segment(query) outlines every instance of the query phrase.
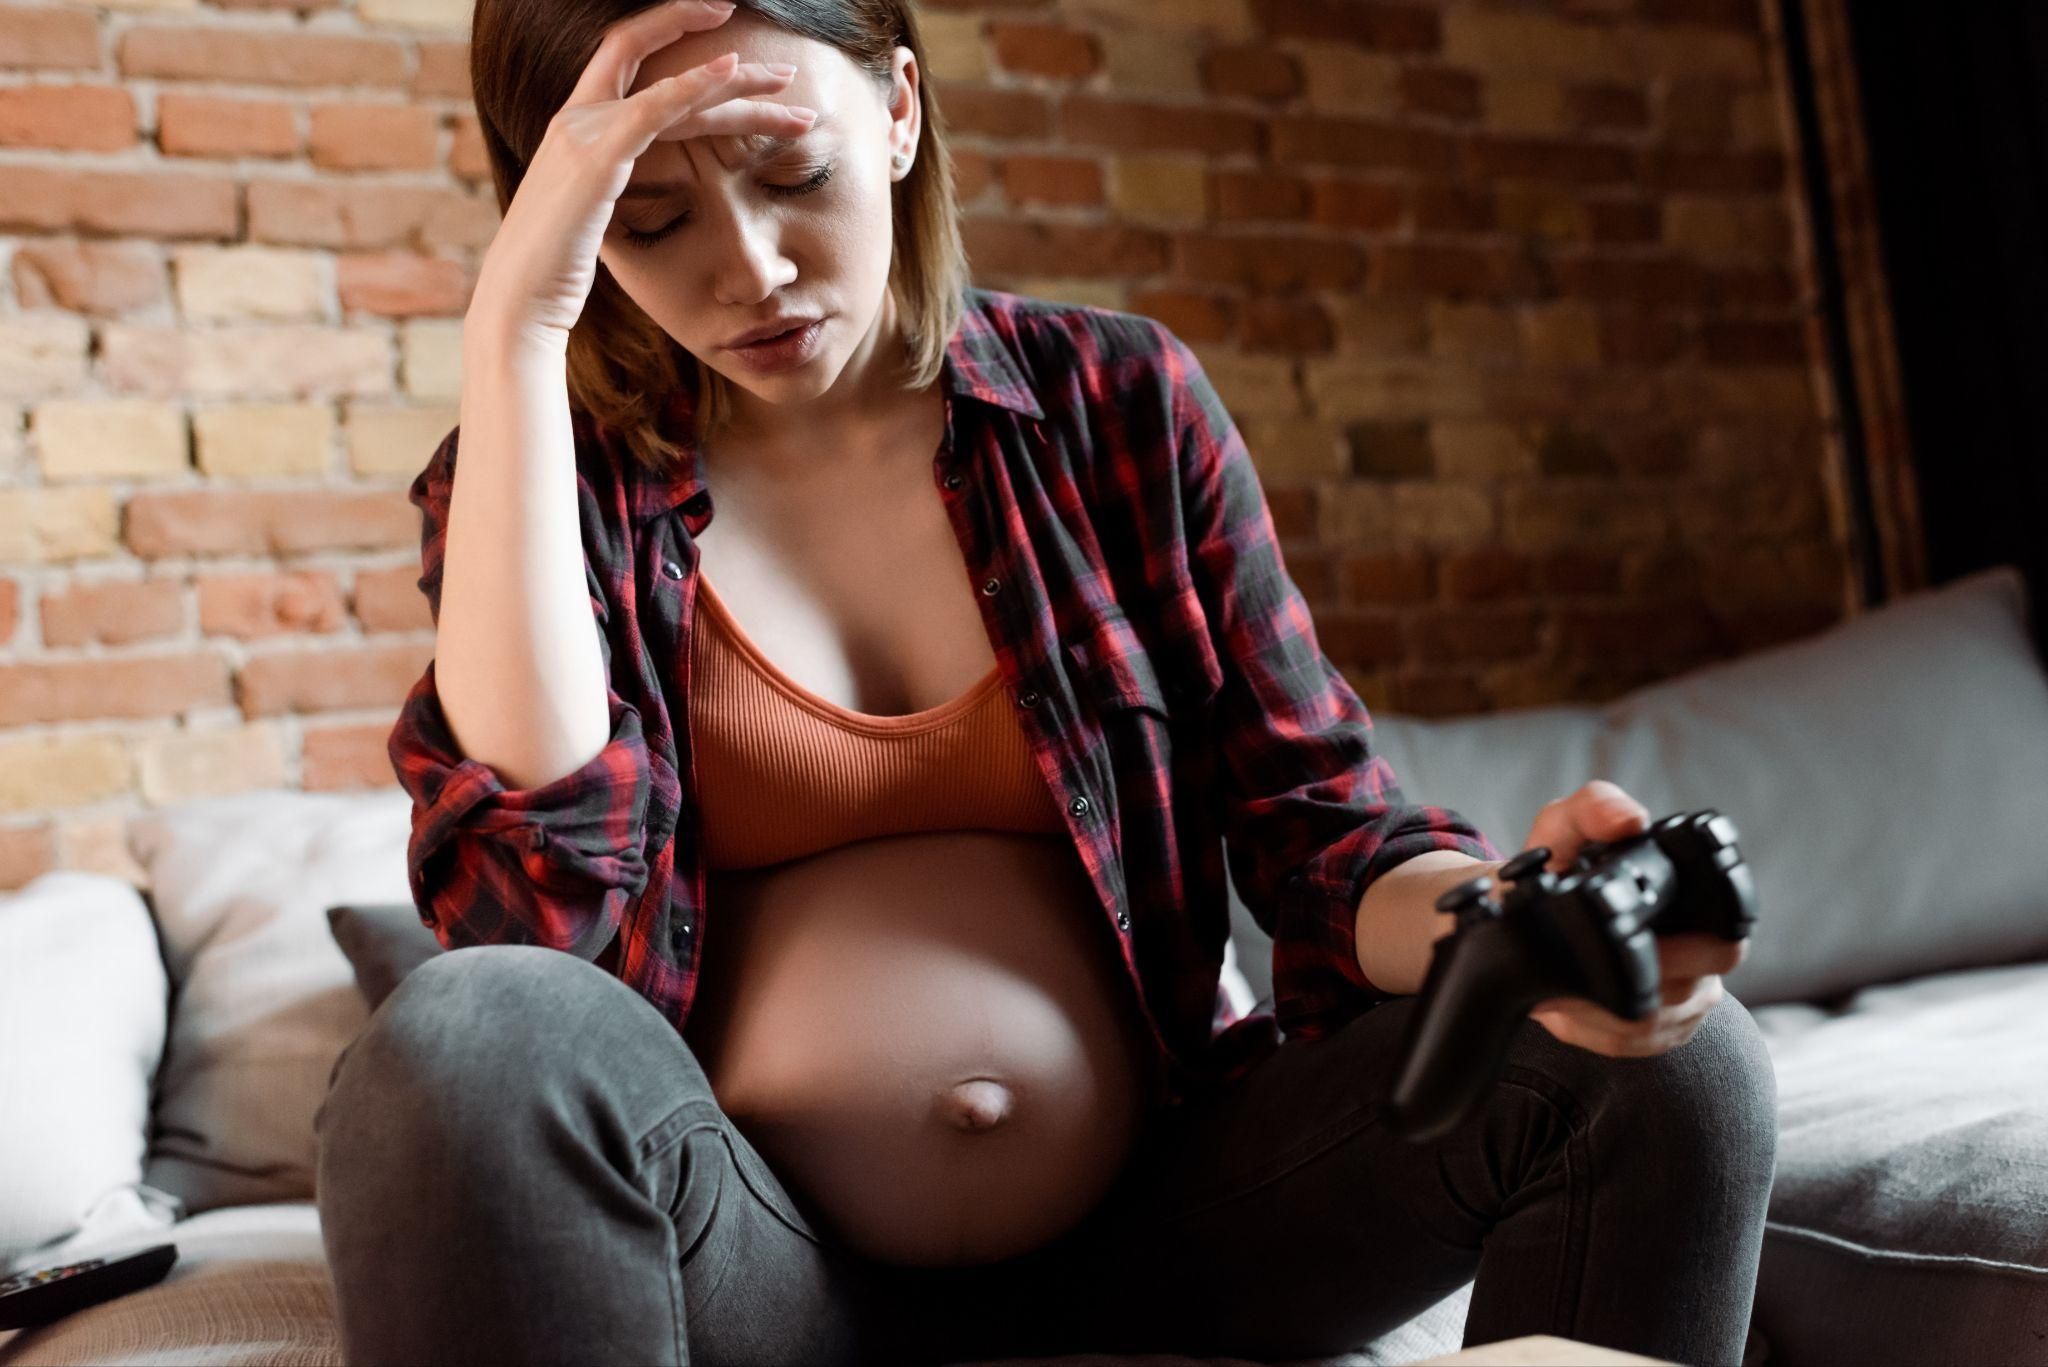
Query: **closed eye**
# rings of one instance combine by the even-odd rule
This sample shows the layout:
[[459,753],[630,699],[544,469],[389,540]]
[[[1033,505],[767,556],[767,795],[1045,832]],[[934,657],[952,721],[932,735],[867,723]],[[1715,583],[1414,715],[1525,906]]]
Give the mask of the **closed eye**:
[[[689,216],[685,213],[661,228],[645,233],[622,224],[622,237],[628,245],[636,248],[650,246],[668,237],[689,221]],[[768,184],[763,187],[770,193],[786,197],[810,194],[823,187],[835,170],[834,163],[822,166],[802,183],[792,186]]]

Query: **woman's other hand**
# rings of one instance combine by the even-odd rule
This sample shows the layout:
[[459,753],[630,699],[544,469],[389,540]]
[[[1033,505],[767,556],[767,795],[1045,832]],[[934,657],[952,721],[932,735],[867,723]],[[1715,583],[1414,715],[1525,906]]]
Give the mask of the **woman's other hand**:
[[[1747,954],[1748,940],[1730,943],[1706,932],[1687,932],[1656,937],[1662,988],[1660,1008],[1641,1021],[1627,1021],[1584,997],[1554,997],[1537,1002],[1528,1014],[1561,1041],[1613,1057],[1646,1057],[1684,1045],[1724,993],[1720,975],[1739,965]],[[1651,816],[1646,808],[1611,781],[1596,779],[1569,795],[1545,805],[1538,814],[1523,849],[1546,846],[1552,851],[1546,867],[1557,874],[1569,869],[1588,842],[1620,840],[1646,831]]]

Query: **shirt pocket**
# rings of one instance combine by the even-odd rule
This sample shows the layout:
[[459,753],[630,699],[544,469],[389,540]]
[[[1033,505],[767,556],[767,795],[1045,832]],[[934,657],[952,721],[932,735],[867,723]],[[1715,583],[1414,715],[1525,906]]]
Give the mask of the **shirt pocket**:
[[1113,606],[1098,613],[1090,625],[1062,641],[1071,678],[1082,701],[1101,713],[1125,709],[1145,710],[1177,723],[1201,720],[1219,689],[1220,674],[1204,667],[1207,655],[1192,655],[1177,667],[1172,657],[1159,657],[1139,640],[1122,610]]

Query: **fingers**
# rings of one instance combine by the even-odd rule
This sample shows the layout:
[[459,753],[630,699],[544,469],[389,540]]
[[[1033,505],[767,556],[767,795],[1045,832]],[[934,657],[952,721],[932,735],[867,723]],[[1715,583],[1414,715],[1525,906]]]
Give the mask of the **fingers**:
[[1543,846],[1552,850],[1545,867],[1555,874],[1569,869],[1587,842],[1620,840],[1648,829],[1649,810],[1614,783],[1596,778],[1574,793],[1546,804],[1539,812],[1524,848]]
[[809,127],[817,112],[807,107],[762,100],[732,99],[710,108],[693,113],[657,132],[656,139],[675,140],[700,137],[760,134],[791,136]]
[[1664,979],[1692,979],[1731,971],[1743,961],[1748,951],[1748,939],[1731,942],[1707,932],[1687,931],[1658,936],[1656,943],[1660,972]]
[[637,77],[640,65],[648,55],[692,32],[716,27],[731,16],[735,6],[722,0],[673,0],[627,17],[609,28],[582,74],[567,104],[623,99]]

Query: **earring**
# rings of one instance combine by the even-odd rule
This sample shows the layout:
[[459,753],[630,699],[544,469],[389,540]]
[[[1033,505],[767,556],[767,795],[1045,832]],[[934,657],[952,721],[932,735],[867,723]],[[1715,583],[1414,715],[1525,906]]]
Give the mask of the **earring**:
[[892,157],[892,168],[899,173],[907,169],[910,163],[910,158],[908,154],[899,152]]

